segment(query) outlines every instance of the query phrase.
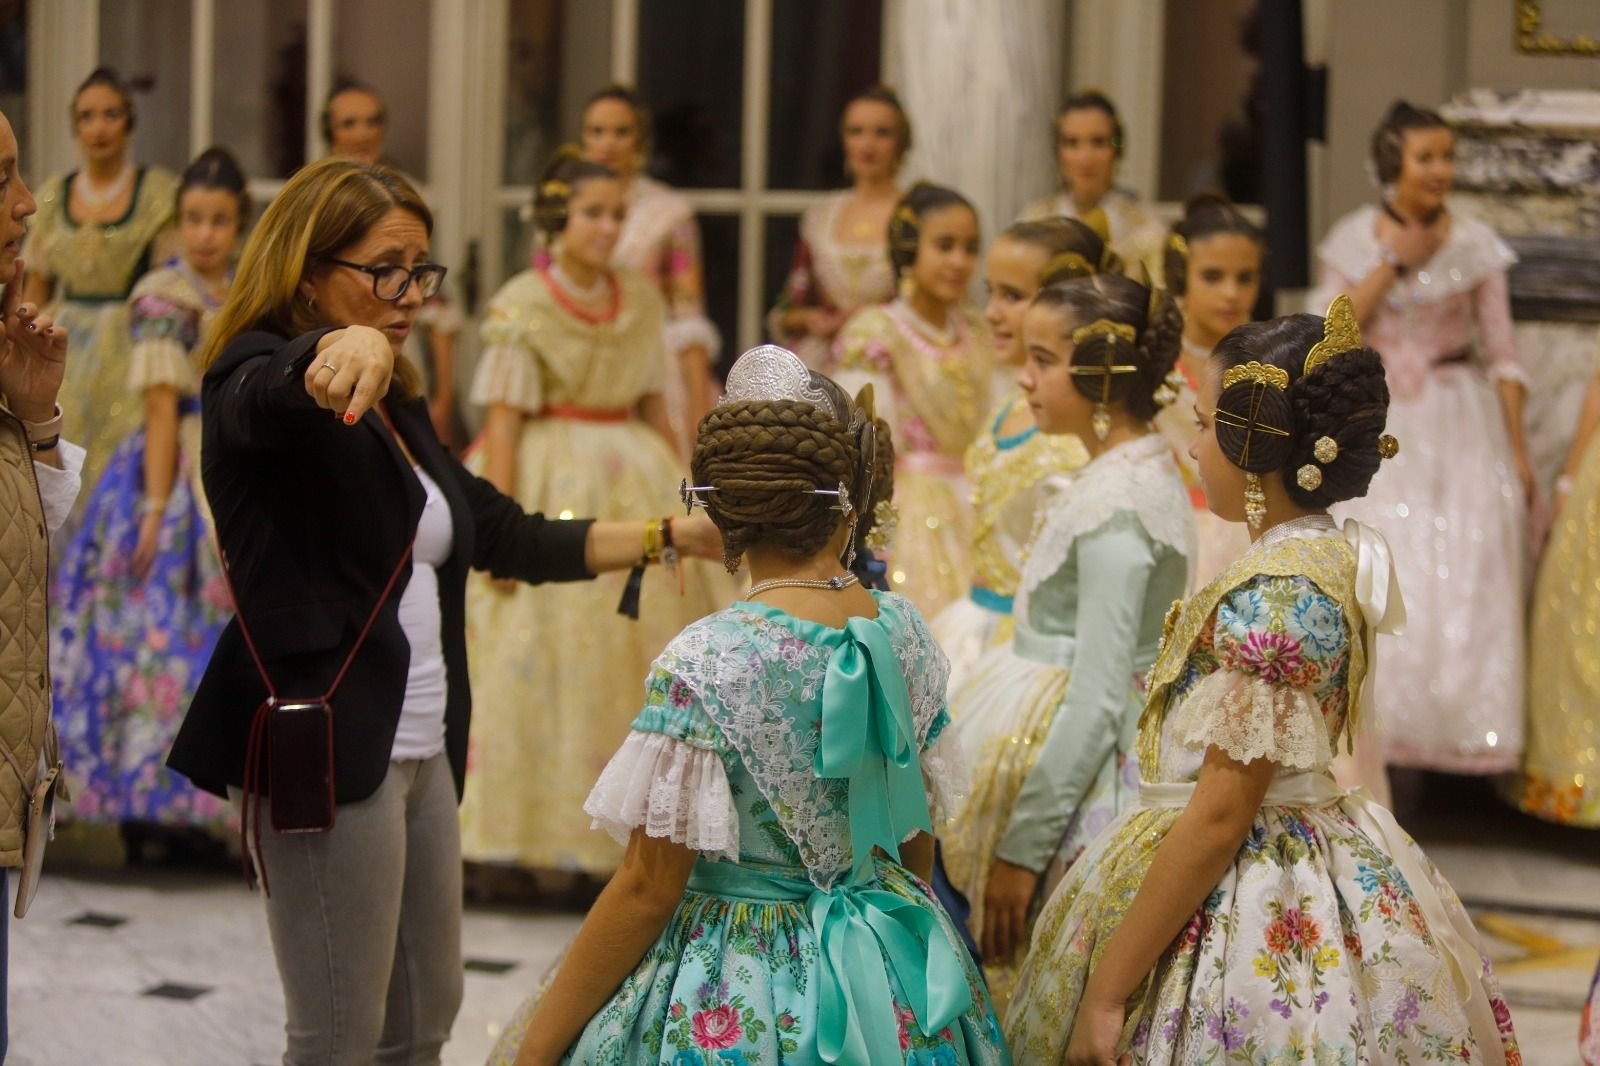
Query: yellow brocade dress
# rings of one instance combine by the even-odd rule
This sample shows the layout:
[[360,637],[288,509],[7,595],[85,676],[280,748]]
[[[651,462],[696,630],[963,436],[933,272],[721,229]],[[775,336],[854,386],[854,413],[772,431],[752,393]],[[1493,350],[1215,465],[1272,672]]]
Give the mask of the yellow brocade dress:
[[[639,700],[639,679],[678,630],[733,600],[733,581],[712,561],[684,560],[683,586],[657,565],[645,574],[637,622],[617,613],[628,574],[607,573],[590,582],[499,590],[484,574],[470,578],[467,595],[467,632],[474,711],[462,812],[462,851],[467,859],[605,874],[615,869],[622,851],[606,834],[593,831],[581,807],[600,772],[627,734]],[[633,414],[640,400],[662,390],[663,304],[649,281],[631,271],[617,270],[618,306],[608,321],[590,322],[565,308],[545,274],[529,270],[509,280],[491,301],[483,328],[484,350],[474,378],[473,403],[510,405],[526,413],[517,447],[514,494],[522,508],[564,518],[637,519],[671,515],[680,508],[676,490],[686,471],[665,439]],[[468,468],[481,475],[485,457],[480,449],[467,459]]]
[[925,615],[932,616],[967,593],[972,577],[973,510],[963,464],[964,451],[977,439],[990,406],[995,352],[987,328],[974,310],[964,306],[950,311],[951,336],[942,343],[931,336],[901,299],[889,304],[862,309],[845,324],[836,343],[832,376],[852,394],[868,382],[874,385],[878,413],[892,428],[896,459],[894,499],[899,518],[887,555],[891,585],[909,597]]
[[1209,748],[1242,763],[1268,759],[1276,772],[1236,854],[1214,887],[1129,999],[1117,1057],[1127,1053],[1138,1066],[1208,1063],[1463,1063],[1522,1066],[1511,1017],[1479,938],[1452,888],[1390,814],[1362,793],[1344,793],[1328,773],[1334,751],[1371,696],[1365,689],[1374,627],[1387,631],[1398,596],[1374,532],[1348,522],[1342,534],[1324,514],[1269,529],[1237,563],[1171,613],[1152,671],[1139,733],[1140,799],[1091,844],[1041,911],[1004,1028],[1016,1061],[1043,1066],[1063,1062],[1086,983],[1149,875],[1156,856],[1187,806]]
[[1013,632],[1012,607],[1028,542],[1049,500],[1070,482],[1070,475],[1090,461],[1088,451],[1076,435],[1042,433],[1034,426],[1011,436],[1000,436],[1000,428],[1021,400],[1020,394],[1007,397],[994,412],[987,430],[966,450],[965,467],[973,500],[972,585],[967,596],[948,605],[931,623],[934,636],[950,661],[949,691],[954,692],[984,652],[1009,640]]
[[[73,172],[52,178],[42,186],[23,255],[29,275],[53,277],[56,287],[45,311],[68,330],[70,353],[59,395],[63,416],[62,436],[86,449],[81,483],[93,487],[120,442],[143,424],[142,398],[128,389],[131,336],[127,299],[135,283],[162,260],[153,247],[157,236],[173,222],[178,179],[167,170],[151,167],[138,170],[129,209],[120,220],[102,225],[79,226],[67,213]],[[71,519],[51,537],[52,545],[65,545],[72,537],[87,491]]]
[[1538,573],[1531,616],[1528,673],[1528,738],[1521,780],[1514,788],[1519,806],[1527,812],[1557,822],[1600,829],[1600,473],[1600,433],[1589,444],[1575,483],[1546,545]]

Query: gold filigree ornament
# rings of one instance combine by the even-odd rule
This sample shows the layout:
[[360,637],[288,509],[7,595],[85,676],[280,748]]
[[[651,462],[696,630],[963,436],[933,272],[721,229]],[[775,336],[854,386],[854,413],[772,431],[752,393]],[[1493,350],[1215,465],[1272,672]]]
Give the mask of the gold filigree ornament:
[[1324,317],[1324,337],[1308,351],[1303,367],[1302,376],[1307,376],[1336,356],[1362,347],[1363,343],[1353,304],[1347,294],[1340,293],[1330,304]]
[[1244,509],[1247,522],[1252,531],[1259,531],[1266,517],[1266,499],[1260,476],[1254,473],[1246,473],[1244,495]]
[[1314,492],[1320,487],[1323,481],[1323,475],[1320,467],[1313,463],[1308,463],[1301,466],[1296,472],[1296,482],[1300,488],[1308,492]]
[[1099,377],[1101,381],[1100,396],[1096,402],[1091,421],[1092,431],[1098,440],[1105,441],[1109,435],[1112,421],[1109,406],[1113,376],[1138,372],[1138,365],[1115,363],[1118,341],[1133,345],[1138,333],[1133,326],[1101,318],[1074,330],[1070,338],[1075,347],[1096,336],[1105,336],[1104,362],[1096,364],[1074,364],[1068,370],[1073,377]]
[[1176,402],[1180,395],[1180,390],[1188,382],[1180,370],[1175,369],[1167,374],[1162,385],[1153,393],[1153,399],[1158,407],[1165,408]]
[[892,500],[884,499],[876,505],[873,512],[873,527],[865,539],[866,546],[876,554],[887,552],[897,531],[899,516],[898,509]]
[[1289,384],[1289,375],[1285,369],[1253,360],[1230,368],[1224,374],[1222,381],[1223,391],[1241,382],[1252,382],[1281,391],[1287,391]]
[[1051,258],[1039,272],[1039,278],[1042,283],[1049,284],[1091,276],[1096,273],[1095,267],[1080,253],[1073,251],[1064,251]]
[[1318,463],[1325,465],[1331,463],[1336,460],[1339,454],[1339,447],[1337,441],[1330,436],[1325,435],[1318,438],[1313,447],[1313,454]]
[[1382,459],[1391,459],[1398,455],[1400,450],[1400,444],[1397,438],[1389,434],[1382,434],[1378,442],[1378,451]]
[[1167,241],[1169,248],[1187,261],[1189,254],[1189,247],[1186,238],[1181,234],[1174,231],[1169,236]]

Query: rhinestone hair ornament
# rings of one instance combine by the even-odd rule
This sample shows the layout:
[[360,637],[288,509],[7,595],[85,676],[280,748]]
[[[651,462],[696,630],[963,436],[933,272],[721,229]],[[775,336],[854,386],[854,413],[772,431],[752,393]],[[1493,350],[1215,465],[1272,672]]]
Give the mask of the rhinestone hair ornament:
[[[871,457],[875,446],[875,427],[836,385],[829,389],[818,382],[819,378],[793,353],[777,345],[765,344],[749,350],[739,357],[727,375],[724,394],[717,407],[744,402],[792,401],[809,405],[844,423],[862,448],[862,474],[864,484],[870,488],[872,481]],[[692,486],[685,478],[679,485],[679,495],[688,513],[692,513],[695,505],[705,506],[704,494],[717,491],[714,485]],[[834,510],[847,514],[855,508],[850,487],[841,482],[835,489],[806,489],[807,494],[835,497]]]

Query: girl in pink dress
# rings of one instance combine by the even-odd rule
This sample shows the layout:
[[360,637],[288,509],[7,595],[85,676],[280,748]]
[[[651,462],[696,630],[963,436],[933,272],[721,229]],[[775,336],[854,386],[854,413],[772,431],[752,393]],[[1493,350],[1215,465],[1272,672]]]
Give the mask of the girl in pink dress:
[[1453,136],[1439,115],[1397,101],[1373,136],[1373,155],[1386,203],[1359,209],[1337,223],[1319,249],[1320,284],[1312,305],[1323,307],[1336,292],[1349,292],[1366,339],[1382,355],[1393,398],[1389,423],[1403,451],[1376,476],[1368,494],[1338,511],[1380,528],[1390,542],[1409,606],[1409,622],[1397,641],[1376,712],[1388,763],[1479,775],[1518,769],[1523,746],[1524,588],[1528,512],[1536,493],[1521,422],[1525,378],[1513,337],[1506,276],[1515,255],[1488,226],[1445,203],[1454,177]]

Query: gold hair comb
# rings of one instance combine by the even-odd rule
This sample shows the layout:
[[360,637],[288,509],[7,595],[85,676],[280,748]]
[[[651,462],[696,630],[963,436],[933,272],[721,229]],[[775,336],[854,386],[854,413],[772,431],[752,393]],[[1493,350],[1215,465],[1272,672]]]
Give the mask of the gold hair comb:
[[571,187],[568,182],[557,179],[551,179],[539,185],[539,196],[549,198],[565,198],[571,195]]
[[1309,375],[1337,355],[1362,347],[1362,338],[1352,302],[1347,294],[1341,293],[1334,298],[1326,311],[1323,338],[1308,351],[1301,376]]
[[1186,239],[1181,233],[1173,232],[1169,235],[1167,243],[1169,247],[1181,256],[1185,258],[1189,257],[1189,247]]
[[1282,368],[1265,364],[1255,360],[1233,367],[1225,372],[1222,381],[1222,388],[1226,390],[1236,384],[1247,381],[1284,391],[1288,390],[1289,380],[1288,372]]
[[1090,276],[1096,272],[1094,268],[1084,256],[1074,251],[1065,251],[1051,258],[1039,272],[1039,279],[1069,280],[1069,277],[1062,277],[1070,271],[1070,278]]
[[1111,338],[1118,338],[1132,345],[1137,339],[1137,330],[1131,325],[1102,318],[1074,330],[1070,338],[1073,344],[1078,345],[1090,337],[1101,335]]

